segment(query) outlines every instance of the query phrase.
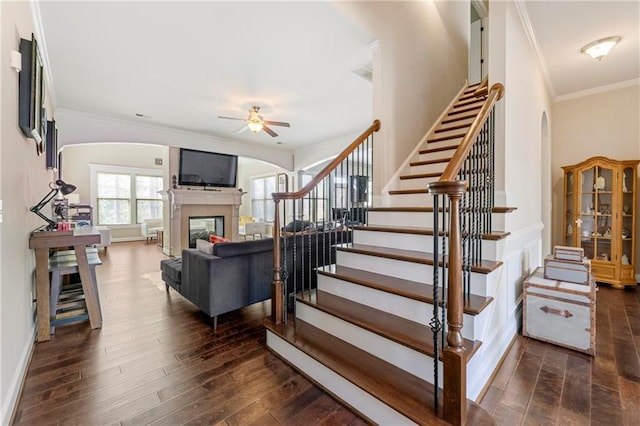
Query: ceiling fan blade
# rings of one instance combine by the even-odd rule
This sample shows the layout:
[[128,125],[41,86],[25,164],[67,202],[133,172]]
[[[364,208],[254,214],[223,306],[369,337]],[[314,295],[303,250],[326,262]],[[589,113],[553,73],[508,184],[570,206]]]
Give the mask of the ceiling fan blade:
[[263,132],[264,131],[273,137],[277,137],[279,135],[265,125],[262,128]]
[[290,123],[285,122],[281,122],[275,121],[264,120],[265,125],[266,124],[273,125],[277,126],[290,127]]
[[218,116],[218,118],[224,119],[237,120],[246,121],[246,119],[242,118],[238,118],[222,116]]
[[238,134],[244,133],[245,132],[249,129],[248,125],[245,125],[243,126],[235,132]]

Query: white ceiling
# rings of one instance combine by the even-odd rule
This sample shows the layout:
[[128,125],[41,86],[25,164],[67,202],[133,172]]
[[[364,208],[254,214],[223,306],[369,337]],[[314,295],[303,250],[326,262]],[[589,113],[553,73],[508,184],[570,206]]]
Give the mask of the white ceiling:
[[[270,144],[282,143],[287,148],[328,140],[365,129],[372,121],[372,84],[350,70],[371,58],[366,47],[375,39],[327,2],[68,2],[46,1],[39,4],[42,25],[57,107],[122,119],[137,120],[149,125],[158,125],[231,139]],[[218,119],[218,115],[245,118],[252,105],[258,105],[265,120],[291,122],[291,128],[271,127],[280,137],[273,138],[264,132],[236,134],[244,122]]]
[[[371,59],[367,46],[376,38],[342,14],[330,3],[322,1],[285,2],[260,1],[140,2],[108,2],[42,1],[39,7],[55,107],[80,112],[200,133],[205,135],[268,145],[279,143],[291,149],[363,131],[372,121],[372,84],[350,70]],[[525,8],[553,98],[640,78],[640,1],[517,1]],[[272,127],[280,136],[274,139],[264,132],[236,134],[243,122],[218,119],[218,115],[245,118],[251,105],[259,105],[265,120],[290,121],[292,128]],[[604,60],[598,62],[579,52],[585,43],[611,35],[620,35],[622,40]]]
[[[631,81],[640,78],[640,1],[526,1],[525,3],[537,45],[546,69],[553,96],[559,97]],[[595,40],[615,35],[620,36],[621,40],[608,56],[598,62],[580,51],[583,46]]]

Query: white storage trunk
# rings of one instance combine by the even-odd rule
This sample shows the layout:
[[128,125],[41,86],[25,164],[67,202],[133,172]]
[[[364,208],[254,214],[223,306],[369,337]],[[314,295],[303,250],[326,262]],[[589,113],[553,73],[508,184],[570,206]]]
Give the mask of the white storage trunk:
[[584,257],[584,249],[580,247],[560,246],[554,246],[554,258],[560,260],[566,260],[576,262],[581,262]]
[[523,335],[529,337],[590,354],[595,355],[595,313],[596,290],[595,283],[592,278],[588,286],[580,284],[546,279],[543,275],[543,269],[539,268],[524,282]]
[[591,262],[587,259],[576,262],[556,259],[552,256],[548,256],[544,261],[544,278],[555,280],[589,285],[591,278]]

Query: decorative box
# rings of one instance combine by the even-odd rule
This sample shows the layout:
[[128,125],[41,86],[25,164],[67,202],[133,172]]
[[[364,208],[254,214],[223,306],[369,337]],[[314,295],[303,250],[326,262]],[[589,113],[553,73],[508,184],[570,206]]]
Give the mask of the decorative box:
[[555,259],[561,260],[565,260],[577,262],[581,262],[584,257],[584,249],[580,247],[560,246],[555,246],[553,255]]
[[557,280],[588,285],[591,280],[591,263],[589,259],[584,259],[579,262],[575,262],[564,260],[555,259],[553,256],[548,256],[544,261],[544,278],[552,280]]
[[596,290],[595,283],[592,278],[588,286],[579,284],[548,279],[544,278],[542,268],[538,268],[534,273],[525,280],[523,292],[524,297],[523,308],[523,335],[586,353],[595,356],[596,306]]

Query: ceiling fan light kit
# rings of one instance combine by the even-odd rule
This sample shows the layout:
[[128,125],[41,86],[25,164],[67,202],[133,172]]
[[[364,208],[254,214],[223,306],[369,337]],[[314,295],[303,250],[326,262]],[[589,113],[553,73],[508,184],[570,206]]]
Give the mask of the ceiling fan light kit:
[[[244,119],[232,117],[219,116],[217,117],[223,119],[240,120],[246,122],[246,127],[253,132],[256,133],[260,132],[261,130],[264,131],[273,137],[277,137],[279,135],[265,125],[270,125],[286,127],[290,127],[290,124],[286,122],[282,122],[265,120],[263,118],[259,113],[260,107],[258,106],[253,106],[251,110],[249,110],[249,114],[248,118]],[[244,128],[239,132],[237,132],[241,133]]]
[[606,38],[600,39],[592,42],[584,46],[580,51],[590,56],[597,61],[601,61],[622,38],[618,36],[612,36]]

